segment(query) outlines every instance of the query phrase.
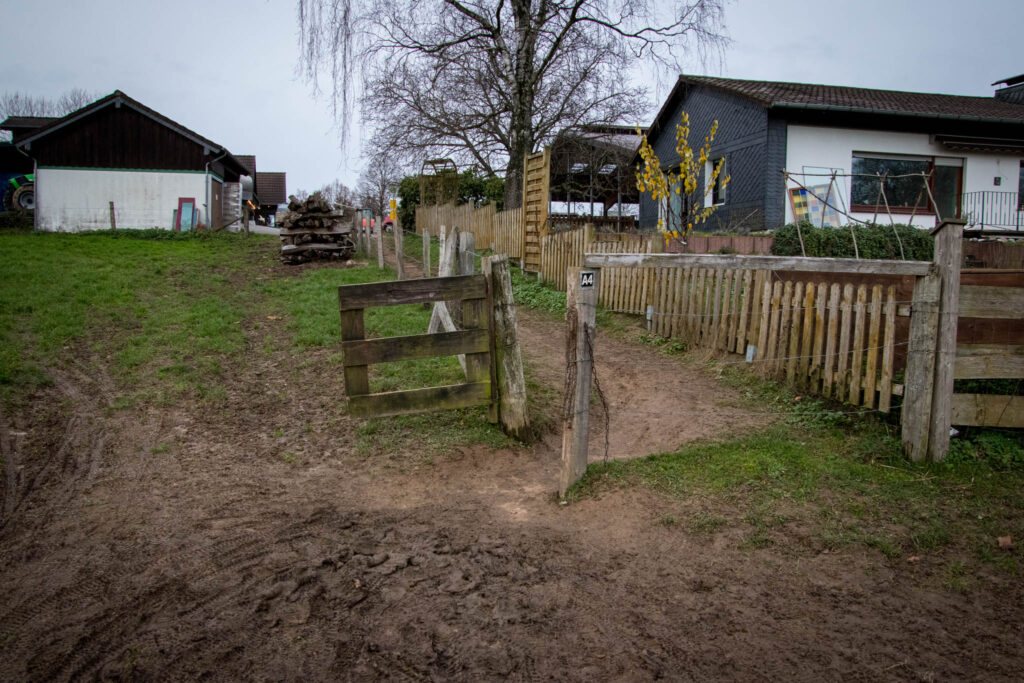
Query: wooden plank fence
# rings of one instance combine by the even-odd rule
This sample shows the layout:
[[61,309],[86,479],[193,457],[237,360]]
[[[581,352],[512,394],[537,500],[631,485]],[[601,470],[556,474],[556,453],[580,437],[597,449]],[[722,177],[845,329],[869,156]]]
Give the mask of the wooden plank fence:
[[460,205],[450,204],[431,206],[417,206],[416,211],[416,231],[420,234],[428,232],[437,236],[443,226],[449,232],[455,229],[473,234],[476,245],[480,248],[490,248],[496,253],[506,254],[510,258],[521,259],[523,255],[523,238],[522,209],[517,209],[498,212],[493,204],[475,208],[468,204]]
[[495,213],[493,227],[493,240],[491,248],[495,254],[505,254],[511,259],[523,259],[523,253],[522,208],[518,208]]
[[541,265],[541,239],[546,234],[548,209],[550,194],[550,148],[546,146],[543,151],[525,155],[524,163],[522,214],[524,249],[522,262],[524,269],[530,272],[539,272]]
[[[963,274],[958,303],[958,334],[953,372],[956,380],[1024,379],[1024,270],[1011,271],[996,270],[992,271],[969,271]],[[953,393],[951,403],[951,422],[955,425],[1024,428],[1024,396],[971,393]]]

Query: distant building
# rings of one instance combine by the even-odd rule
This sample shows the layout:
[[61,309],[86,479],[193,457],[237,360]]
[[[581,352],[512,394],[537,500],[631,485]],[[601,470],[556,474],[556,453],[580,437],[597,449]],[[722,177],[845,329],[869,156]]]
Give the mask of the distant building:
[[260,172],[256,171],[255,192],[258,199],[257,216],[268,224],[273,224],[273,219],[279,208],[285,206],[288,201],[286,186],[286,172]]
[[79,231],[111,228],[146,228],[191,229],[197,227],[219,228],[238,220],[241,214],[241,178],[248,170],[224,147],[196,133],[136,101],[120,91],[115,92],[61,118],[37,121],[15,116],[0,124],[0,128],[12,131],[14,148],[32,160],[35,173],[35,228],[50,231]]
[[[682,110],[689,114],[691,134],[699,142],[717,119],[720,125],[699,189],[704,206],[720,205],[705,230],[742,230],[774,228],[800,217],[820,221],[831,205],[863,221],[891,213],[918,226],[934,226],[938,214],[944,217],[963,215],[978,227],[1020,229],[1024,224],[1024,76],[997,82],[1006,85],[991,97],[974,97],[682,75],[651,126],[649,140],[667,170],[679,164],[674,133]],[[649,229],[679,213],[681,207],[643,197],[640,209],[640,227]],[[703,192],[713,164],[723,159],[730,184]],[[847,222],[846,216],[832,214],[831,222]],[[671,202],[682,202],[674,193]]]

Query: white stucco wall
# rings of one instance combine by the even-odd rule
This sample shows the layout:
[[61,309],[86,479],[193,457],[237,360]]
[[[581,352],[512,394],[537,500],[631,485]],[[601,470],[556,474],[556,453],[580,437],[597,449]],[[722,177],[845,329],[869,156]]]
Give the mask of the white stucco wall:
[[[940,143],[931,142],[929,134],[793,125],[787,126],[787,146],[786,169],[792,173],[802,172],[810,168],[817,172],[824,172],[828,169],[839,169],[843,173],[851,173],[853,152],[937,156],[963,159],[963,192],[987,190],[1017,192],[1021,157],[1015,156],[950,150]],[[809,176],[796,178],[804,185],[828,184],[830,178]],[[850,177],[837,179],[845,185],[842,195],[844,209],[849,209]],[[915,216],[913,224],[923,227],[934,227],[935,216]],[[787,193],[785,210],[787,223],[792,222],[793,214]],[[873,213],[852,213],[859,220],[872,220]],[[895,222],[906,222],[911,216],[895,214]],[[993,184],[996,177],[1003,178],[1000,186]],[[886,216],[880,216],[879,221],[887,220]],[[797,187],[793,182],[788,187]]]
[[114,201],[117,229],[173,228],[172,219],[180,197],[194,197],[199,214],[199,221],[206,224],[205,207],[208,175],[200,172],[179,172],[84,169],[60,169],[43,167],[36,170],[36,228],[40,230],[71,232],[110,229],[109,202]]

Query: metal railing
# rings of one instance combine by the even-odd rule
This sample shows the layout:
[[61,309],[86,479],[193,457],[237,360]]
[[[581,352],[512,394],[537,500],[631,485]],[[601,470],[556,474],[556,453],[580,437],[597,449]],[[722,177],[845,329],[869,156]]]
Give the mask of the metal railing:
[[962,194],[962,217],[968,221],[967,229],[1010,230],[1021,231],[1024,226],[1024,206],[1017,192],[987,191],[976,191]]

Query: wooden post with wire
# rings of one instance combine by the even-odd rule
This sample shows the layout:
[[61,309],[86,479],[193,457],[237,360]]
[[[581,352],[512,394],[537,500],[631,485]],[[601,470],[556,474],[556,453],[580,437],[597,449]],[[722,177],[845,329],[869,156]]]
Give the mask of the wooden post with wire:
[[596,333],[596,312],[599,287],[599,271],[569,266],[567,277],[566,347],[567,359],[565,394],[563,401],[563,423],[562,462],[559,489],[559,496],[564,499],[567,490],[581,478],[586,471],[589,446],[590,400],[593,372],[592,344]]
[[492,350],[496,377],[493,383],[499,396],[498,415],[503,431],[521,441],[529,441],[530,433],[523,362],[518,337],[516,308],[514,301],[508,257],[504,253],[483,258],[482,271],[490,283],[493,312],[493,337],[495,346]]
[[941,282],[938,313],[939,317],[936,335],[935,368],[928,453],[932,462],[940,462],[946,457],[949,448],[954,386],[954,367],[956,362],[958,310],[959,306],[963,232],[966,221],[959,219],[947,219],[931,232],[934,237],[934,260]]
[[[383,228],[378,219],[376,227],[377,244],[378,269],[384,269],[383,232]],[[372,224],[373,220],[371,217],[371,231],[373,228]]]
[[424,228],[421,234],[422,250],[423,272],[422,277],[427,278],[431,277],[431,250],[429,229]]
[[902,442],[905,451],[913,461],[943,460],[948,450],[956,345],[956,334],[962,237],[964,222],[957,220],[945,220],[933,232],[935,239],[935,253],[931,273],[916,278],[912,304],[902,418]]
[[392,228],[394,236],[394,240],[396,261],[396,267],[398,280],[405,280],[404,261],[403,230],[399,224],[393,220],[392,223]]

